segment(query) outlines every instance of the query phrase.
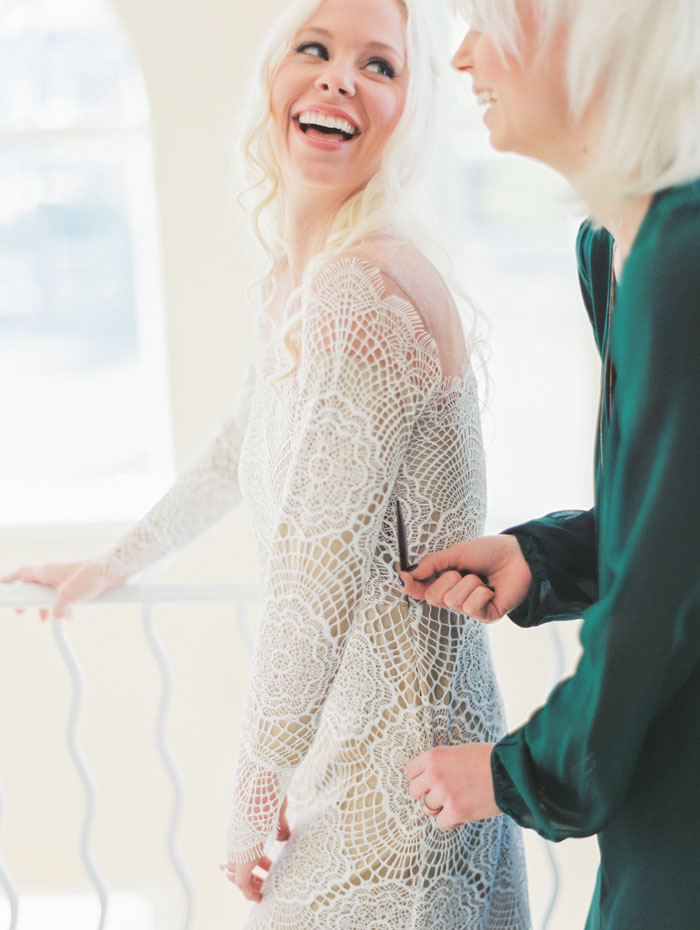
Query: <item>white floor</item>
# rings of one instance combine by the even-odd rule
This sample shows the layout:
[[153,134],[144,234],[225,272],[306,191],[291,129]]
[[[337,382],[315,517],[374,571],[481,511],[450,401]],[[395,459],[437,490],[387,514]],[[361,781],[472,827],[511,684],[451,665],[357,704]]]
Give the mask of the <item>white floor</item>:
[[[95,895],[85,894],[24,895],[20,901],[17,930],[97,930],[99,919],[99,906]],[[105,930],[155,930],[156,926],[151,903],[145,898],[136,894],[110,894]],[[0,926],[8,927],[10,914],[8,902],[3,899],[0,903]]]

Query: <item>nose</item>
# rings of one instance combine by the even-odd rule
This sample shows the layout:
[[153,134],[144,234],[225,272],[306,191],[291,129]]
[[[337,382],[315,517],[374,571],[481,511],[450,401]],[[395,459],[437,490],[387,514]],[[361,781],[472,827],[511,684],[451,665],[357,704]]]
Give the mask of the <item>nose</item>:
[[454,54],[450,62],[453,69],[465,73],[469,71],[473,68],[473,58],[474,48],[480,35],[476,30],[470,29],[466,34],[460,45]]
[[353,75],[350,67],[344,65],[340,62],[328,63],[328,67],[318,77],[315,84],[316,89],[331,96],[354,96],[355,90],[355,84]]

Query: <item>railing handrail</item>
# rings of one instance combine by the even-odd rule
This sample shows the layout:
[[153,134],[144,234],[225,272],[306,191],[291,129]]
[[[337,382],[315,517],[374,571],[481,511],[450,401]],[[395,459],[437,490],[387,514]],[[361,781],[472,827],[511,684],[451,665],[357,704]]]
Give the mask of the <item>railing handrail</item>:
[[[248,579],[196,582],[152,582],[145,578],[139,583],[127,584],[108,592],[88,603],[74,605],[80,609],[86,608],[94,613],[95,609],[109,604],[130,605],[140,609],[146,639],[159,669],[161,692],[156,725],[156,740],[163,763],[172,785],[173,801],[168,831],[168,852],[184,896],[184,908],[180,930],[190,930],[195,899],[195,884],[177,844],[177,834],[184,801],[184,781],[167,737],[167,719],[173,691],[174,681],[169,659],[154,622],[154,606],[169,604],[218,603],[235,605],[235,618],[239,633],[249,654],[253,646],[246,619],[248,603],[259,598],[259,585]],[[68,751],[83,788],[85,799],[85,810],[80,833],[80,855],[99,902],[98,930],[105,930],[110,890],[92,850],[91,835],[97,801],[97,787],[79,740],[79,719],[84,697],[83,676],[78,655],[70,641],[70,624],[53,618],[51,625],[58,649],[71,679],[71,702],[66,734]],[[0,608],[13,609],[50,608],[56,591],[50,586],[17,582],[12,584],[0,584]],[[3,889],[10,905],[8,930],[17,930],[20,898],[14,879],[5,864],[0,849],[0,894]],[[0,818],[4,812],[4,793],[0,783]]]
[[[152,582],[130,583],[105,593],[90,603],[90,607],[108,604],[130,604],[141,605],[207,602],[225,602],[255,599],[260,593],[257,583],[248,579],[233,579],[218,581],[194,582]],[[16,609],[51,606],[55,596],[54,589],[43,584],[0,584],[0,607]],[[75,604],[78,608],[88,605]]]
[[[79,609],[111,604],[140,606],[147,639],[160,669],[162,686],[157,728],[157,739],[163,762],[173,785],[174,799],[168,839],[170,857],[186,898],[181,930],[191,927],[195,894],[194,886],[175,841],[183,800],[183,780],[165,735],[167,712],[173,685],[168,659],[153,624],[152,607],[161,604],[215,602],[236,604],[236,620],[240,634],[249,654],[252,650],[251,633],[246,623],[247,603],[261,597],[257,583],[248,579],[195,582],[150,582],[145,578],[139,583],[127,584],[106,593],[89,603],[76,605]],[[68,625],[54,619],[52,624],[57,641],[73,681],[73,707],[68,728],[68,746],[86,792],[86,813],[83,826],[82,857],[100,901],[99,930],[103,930],[107,907],[107,888],[90,849],[89,838],[95,800],[94,786],[78,742],[77,717],[82,697],[80,669],[66,634]],[[47,586],[15,583],[0,585],[0,608],[18,609],[50,607],[55,596],[54,589]],[[551,875],[549,892],[534,926],[541,930],[547,930],[559,897],[560,883],[559,868],[553,848],[543,840]],[[18,914],[18,893],[12,877],[6,868],[0,853],[0,888],[4,888],[11,907],[9,930],[16,930]],[[563,673],[563,654],[559,634],[554,624],[549,624],[549,630],[555,655],[553,681],[558,681]],[[2,790],[0,785],[0,814],[2,814]]]

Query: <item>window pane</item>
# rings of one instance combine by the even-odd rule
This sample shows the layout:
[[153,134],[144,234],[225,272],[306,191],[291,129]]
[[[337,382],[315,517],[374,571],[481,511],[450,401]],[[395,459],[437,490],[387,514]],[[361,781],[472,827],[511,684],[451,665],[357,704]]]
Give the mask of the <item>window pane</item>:
[[114,13],[108,5],[100,0],[6,0],[9,4],[4,13],[0,10],[0,130],[142,125],[147,119],[147,104],[142,81],[126,39]]
[[[459,247],[458,262],[465,286],[484,316],[487,342],[486,374],[491,388],[482,420],[488,456],[489,494],[488,530],[496,531],[540,513],[568,507],[588,507],[592,501],[592,436],[595,424],[599,362],[579,292],[575,253],[576,230],[585,213],[567,183],[550,169],[524,157],[493,150],[469,76],[446,71],[443,97],[449,130],[445,134],[439,172],[435,172],[435,196],[440,220]],[[457,48],[464,35],[464,23],[445,22],[451,50]]]
[[147,106],[140,71],[113,11],[101,0],[12,0],[0,9],[0,281],[0,417],[8,438],[0,462],[0,521],[8,523],[133,518],[161,490],[171,471],[164,375],[153,182]]
[[[140,385],[138,339],[125,160],[61,154],[42,154],[21,151],[0,153],[0,175],[9,181],[14,210],[0,229],[0,358],[0,382],[3,396],[17,399],[4,413],[9,435],[22,438],[0,456],[0,482],[37,479],[47,474],[46,450],[62,449],[50,465],[53,478],[107,477],[116,472],[141,475],[147,471],[145,410],[138,400],[145,386]],[[127,421],[121,414],[125,407],[135,412]]]

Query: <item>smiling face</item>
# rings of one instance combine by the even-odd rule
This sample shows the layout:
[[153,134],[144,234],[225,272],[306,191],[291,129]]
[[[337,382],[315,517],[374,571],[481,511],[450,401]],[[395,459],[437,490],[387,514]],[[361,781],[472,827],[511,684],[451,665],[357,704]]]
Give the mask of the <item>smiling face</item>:
[[471,76],[479,105],[486,107],[484,122],[488,129],[492,146],[500,151],[511,151],[535,158],[569,175],[574,169],[580,152],[578,127],[573,125],[569,112],[565,72],[565,36],[562,30],[555,34],[545,50],[540,49],[538,28],[534,12],[527,3],[520,7],[521,42],[519,59],[506,52],[501,53],[489,36],[471,28],[451,61],[454,68]]
[[271,140],[279,165],[283,186],[292,184],[329,190],[335,199],[344,200],[365,186],[379,168],[385,147],[401,116],[406,98],[407,76],[404,14],[397,0],[324,0],[294,37],[290,52],[285,56],[274,77],[270,95]]

